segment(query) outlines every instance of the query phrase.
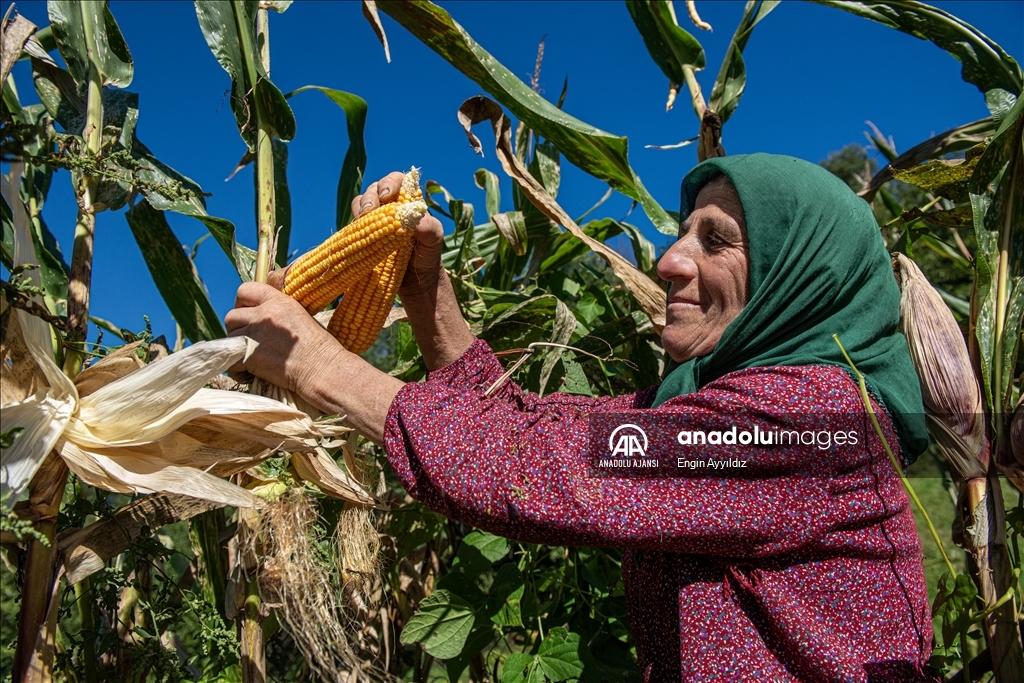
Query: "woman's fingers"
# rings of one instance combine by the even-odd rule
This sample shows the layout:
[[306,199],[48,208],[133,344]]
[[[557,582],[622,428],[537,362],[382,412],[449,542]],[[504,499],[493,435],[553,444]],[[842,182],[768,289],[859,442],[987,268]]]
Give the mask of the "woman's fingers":
[[395,201],[398,197],[405,174],[401,172],[392,172],[380,180],[368,186],[364,193],[355,197],[352,202],[350,208],[355,219],[385,203]]
[[387,203],[395,200],[398,198],[402,183],[404,179],[404,173],[400,172],[391,172],[377,183],[377,191],[380,203]]

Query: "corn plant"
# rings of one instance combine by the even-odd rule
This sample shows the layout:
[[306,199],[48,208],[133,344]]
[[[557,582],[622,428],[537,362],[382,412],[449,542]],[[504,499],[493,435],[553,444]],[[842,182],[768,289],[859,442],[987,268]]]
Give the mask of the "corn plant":
[[[14,680],[290,680],[459,679],[512,681],[639,680],[623,602],[619,552],[517,543],[452,522],[409,500],[385,469],[382,487],[366,492],[379,479],[372,448],[352,440],[338,451],[311,446],[334,428],[278,402],[276,410],[307,421],[305,431],[270,445],[252,428],[231,457],[203,462],[209,479],[178,469],[158,483],[128,471],[102,478],[68,445],[42,449],[5,483],[5,504],[19,485],[29,493],[2,516],[4,547],[25,566]],[[336,222],[339,229],[351,222],[350,203],[363,185],[365,100],[321,85],[282,91],[271,81],[270,11],[285,12],[289,1],[196,2],[197,20],[211,51],[231,78],[231,106],[245,147],[238,168],[255,163],[255,250],[242,245],[231,221],[208,215],[201,187],[155,159],[134,133],[138,100],[129,92],[131,57],[105,2],[70,3],[50,2],[51,26],[39,31],[17,20],[4,24],[4,53],[31,59],[39,107],[22,107],[5,70],[3,159],[31,162],[4,181],[2,262],[11,274],[3,299],[4,373],[4,384],[3,463],[37,437],[10,417],[32,386],[67,387],[85,402],[93,389],[117,396],[118,381],[145,379],[144,369],[187,365],[210,348],[220,349],[190,380],[224,386],[218,370],[243,350],[217,340],[225,333],[191,261],[163,214],[170,210],[202,221],[243,281],[262,280],[290,254],[287,146],[297,127],[288,99],[317,89],[344,111],[350,142],[338,180]],[[970,357],[962,391],[937,389],[929,420],[958,486],[970,575],[950,569],[937,585],[935,667],[944,674],[962,665],[965,680],[979,676],[986,653],[1000,681],[1020,680],[1019,585],[1024,509],[1003,509],[997,471],[1019,486],[1024,462],[1018,352],[1022,308],[1020,68],[1003,50],[952,16],[915,2],[823,2],[936,43],[962,61],[964,78],[984,92],[994,116],[947,132],[900,153],[876,129],[871,140],[891,164],[856,188],[888,217],[885,232],[900,262],[927,249],[976,277],[970,302],[932,289],[911,261],[903,265],[904,298],[924,297],[919,309],[947,317],[904,320],[924,359]],[[556,203],[565,160],[635,200],[658,230],[675,235],[677,218],[652,197],[629,164],[627,140],[589,125],[561,110],[566,91],[554,103],[499,63],[438,5],[419,3],[381,3],[382,10],[491,95],[463,102],[458,114],[474,147],[484,147],[472,127],[489,123],[499,161],[514,183],[511,197],[501,197],[498,176],[482,168],[472,174],[484,197],[475,205],[427,179],[423,200],[448,226],[443,260],[472,331],[491,345],[523,388],[540,393],[617,394],[658,383],[665,362],[658,338],[665,296],[654,280],[654,248],[637,227],[613,218],[571,217]],[[671,2],[629,2],[628,9],[656,64],[669,80],[668,107],[684,89],[699,120],[683,144],[697,143],[698,159],[726,154],[721,129],[738,105],[747,78],[742,54],[754,28],[778,3],[748,2],[706,102],[698,80],[707,58],[698,40],[680,25]],[[96,212],[130,205],[125,217],[181,334],[174,344],[93,321],[128,342],[118,350],[84,344],[88,316],[89,248]],[[69,267],[40,214],[53,171],[71,169],[81,208]],[[427,369],[398,310],[365,357],[404,381],[419,380]],[[375,2],[363,2],[364,12],[388,53],[387,38]],[[921,188],[916,206],[900,204],[914,195],[891,190],[894,178]],[[988,649],[972,661],[968,641],[980,628]],[[912,330],[945,330],[942,349]],[[633,263],[605,243],[625,235]],[[255,495],[265,500],[263,513],[245,511]],[[707,28],[690,1],[687,13],[696,27]],[[159,390],[176,383],[169,371],[155,385]],[[964,162],[941,158],[968,149]],[[58,48],[67,70],[48,58]]]

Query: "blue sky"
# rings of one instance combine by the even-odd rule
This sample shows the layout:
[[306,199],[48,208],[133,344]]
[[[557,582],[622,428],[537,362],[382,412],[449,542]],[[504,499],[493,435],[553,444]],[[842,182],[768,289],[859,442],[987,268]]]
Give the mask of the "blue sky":
[[[744,98],[723,132],[729,154],[763,151],[789,154],[816,162],[848,143],[865,143],[866,119],[875,123],[902,151],[939,132],[988,115],[981,92],[960,79],[960,63],[934,45],[840,11],[806,3],[784,2],[756,28],[745,52],[748,80]],[[285,92],[311,83],[360,94],[369,104],[366,135],[369,180],[413,166],[477,207],[478,223],[483,212],[483,193],[473,184],[473,171],[483,166],[502,176],[503,210],[511,209],[511,187],[494,157],[490,132],[480,128],[486,156],[475,156],[455,118],[458,105],[481,90],[385,15],[381,15],[393,55],[390,65],[356,3],[298,0],[284,15],[271,14],[271,79]],[[547,38],[540,92],[555,100],[567,76],[570,83],[564,109],[587,123],[630,139],[630,161],[651,193],[668,209],[676,208],[680,178],[696,162],[694,146],[671,151],[645,149],[643,145],[673,143],[696,135],[697,120],[684,95],[670,113],[664,109],[668,81],[650,58],[622,2],[440,2],[479,43],[525,81],[532,75],[538,40]],[[205,44],[190,1],[114,1],[110,5],[134,57],[135,77],[129,89],[140,94],[139,138],[165,163],[197,181],[209,193],[209,213],[234,221],[242,242],[255,246],[252,168],[224,181],[244,152],[226,96],[231,82]],[[347,143],[343,113],[320,94],[311,91],[291,99],[299,128],[289,147],[289,179],[293,212],[292,250],[306,251],[333,231],[336,184]],[[121,211],[98,216],[91,313],[130,329],[141,329],[143,313],[151,317],[155,332],[173,338],[174,324],[151,279]],[[1024,1],[933,3],[978,28],[1019,61],[1024,57]],[[685,25],[705,46],[709,67],[697,77],[708,93],[743,7],[743,2],[704,1],[697,5],[713,34]],[[230,310],[238,280],[224,254],[209,240],[201,247],[197,264],[220,315]],[[60,172],[43,214],[69,259],[75,212],[68,173]],[[579,215],[601,197],[608,186],[565,163],[559,200],[571,215]],[[194,243],[206,230],[192,219],[167,214],[182,243]],[[13,71],[23,104],[35,102],[28,65],[20,62]],[[632,202],[618,193],[591,217],[625,217]],[[16,2],[19,11],[39,26],[47,25],[45,2]],[[659,245],[665,241],[638,209],[628,217]],[[677,15],[686,22],[683,2],[677,2]]]

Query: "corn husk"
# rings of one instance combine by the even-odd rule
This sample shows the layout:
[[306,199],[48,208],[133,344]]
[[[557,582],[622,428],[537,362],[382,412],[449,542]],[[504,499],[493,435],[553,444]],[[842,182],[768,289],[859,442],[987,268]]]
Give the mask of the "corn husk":
[[[243,336],[200,343],[146,365],[130,360],[126,352],[79,375],[80,385],[67,378],[53,360],[54,340],[48,323],[21,309],[4,311],[17,324],[4,326],[4,361],[20,353],[18,376],[8,372],[3,379],[17,384],[5,388],[0,413],[4,432],[19,426],[25,431],[0,456],[0,501],[12,505],[50,451],[55,449],[78,476],[93,486],[124,493],[176,493],[239,507],[255,507],[258,499],[247,491],[220,478],[252,466],[279,450],[315,451],[321,439],[337,437],[349,430],[329,422],[315,422],[299,409],[262,396],[204,388],[211,379],[252,353],[257,343]],[[12,211],[15,228],[14,266],[37,262],[25,208],[13,188],[19,182],[22,164],[12,164],[10,183],[5,176],[0,189]],[[38,271],[30,270],[25,273],[39,286]]]
[[920,381],[928,428],[950,466],[965,480],[986,477],[989,461],[989,455],[980,387],[973,371],[963,335],[948,307],[915,263],[903,254],[896,254],[896,269],[902,292],[900,329],[907,339],[912,359]]

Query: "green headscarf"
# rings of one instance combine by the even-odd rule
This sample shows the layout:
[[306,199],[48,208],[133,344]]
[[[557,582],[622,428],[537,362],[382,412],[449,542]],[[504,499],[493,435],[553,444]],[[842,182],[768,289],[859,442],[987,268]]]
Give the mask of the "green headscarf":
[[905,461],[913,461],[928,445],[919,383],[904,336],[898,332],[900,293],[876,222],[867,202],[855,195],[843,182],[816,164],[787,156],[754,154],[708,159],[689,172],[682,182],[680,220],[685,220],[694,207],[699,189],[718,176],[725,175],[736,189],[744,212],[749,246],[750,300],[738,316],[729,324],[712,353],[671,367],[656,394],[655,407],[675,396],[687,394],[732,371],[749,367],[811,365],[834,365],[850,370],[831,334],[836,334],[865,378],[872,395],[881,401],[894,422]]

